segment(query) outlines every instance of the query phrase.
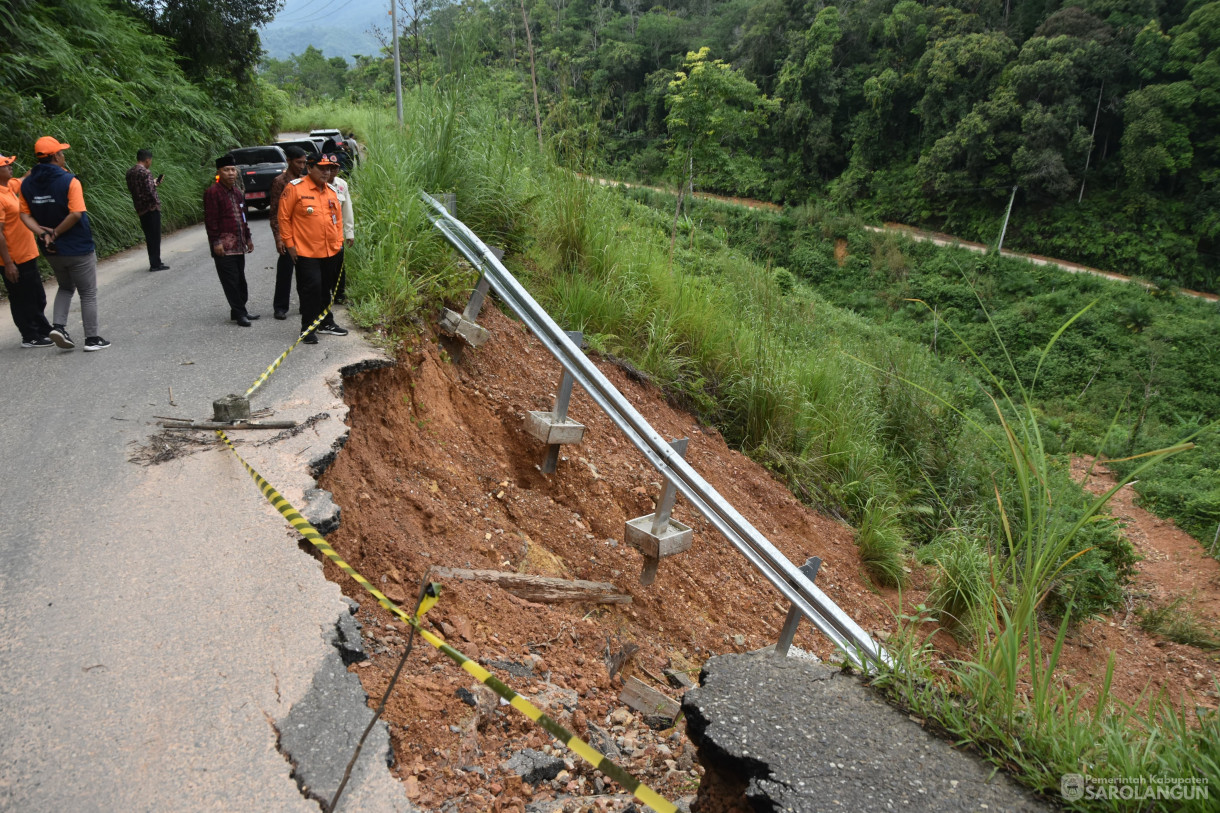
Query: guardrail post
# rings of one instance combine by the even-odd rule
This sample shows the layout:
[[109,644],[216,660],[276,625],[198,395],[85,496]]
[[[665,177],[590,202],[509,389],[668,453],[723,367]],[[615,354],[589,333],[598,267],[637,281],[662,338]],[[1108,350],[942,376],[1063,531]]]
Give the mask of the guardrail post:
[[[693,539],[693,529],[673,519],[671,515],[677,493],[676,485],[667,477],[654,513],[627,521],[625,529],[625,540],[640,550],[645,560],[639,583],[648,586],[654,582],[660,559],[689,549]],[[683,459],[690,439],[681,438],[670,442],[670,446]]]
[[[576,444],[582,442],[585,426],[576,422],[568,421],[567,413],[574,384],[574,378],[565,366],[552,412],[531,411],[526,414],[525,428],[528,433],[548,445],[547,454],[541,466],[541,471],[548,474],[556,471],[561,445]],[[568,331],[567,335],[579,349],[583,341],[583,333],[578,331]]]
[[[774,649],[775,654],[786,657],[792,643],[803,613],[793,604],[789,610]],[[798,569],[813,582],[822,562],[819,557],[811,557]]]
[[[490,339],[491,333],[476,322],[490,288],[490,281],[485,274],[481,274],[464,310],[461,314],[446,308],[439,323],[440,331],[449,336],[459,338],[472,347],[479,347]],[[498,260],[503,258],[503,250],[494,248],[492,250]]]

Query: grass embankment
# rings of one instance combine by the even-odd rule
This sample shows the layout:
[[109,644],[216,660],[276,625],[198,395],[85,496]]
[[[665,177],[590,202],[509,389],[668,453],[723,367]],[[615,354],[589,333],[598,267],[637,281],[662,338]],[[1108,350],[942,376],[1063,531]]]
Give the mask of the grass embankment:
[[33,145],[38,136],[52,135],[71,145],[65,156],[69,167],[81,180],[100,257],[111,254],[144,240],[125,182],[125,173],[135,163],[136,149],[147,148],[154,152],[154,173],[166,175],[159,191],[164,231],[202,220],[202,191],[211,179],[216,155],[242,144],[265,143],[273,132],[280,91],[258,84],[238,95],[232,83],[216,79],[205,88],[187,81],[166,41],[149,33],[143,24],[97,0],[56,0],[48,3],[21,2],[0,10],[0,22],[7,34],[0,48],[0,118],[7,126],[0,140],[0,152],[18,157],[15,174],[21,177],[34,162]]
[[[1220,419],[1220,349],[1215,340],[1220,311],[1215,304],[1177,295],[1173,290],[1147,288],[1032,264],[1017,259],[986,256],[865,230],[859,221],[810,207],[780,213],[749,211],[699,200],[690,204],[690,218],[683,226],[715,232],[762,263],[786,270],[809,284],[826,300],[860,314],[890,333],[931,349],[940,359],[970,361],[968,353],[945,330],[951,324],[1010,387],[1017,376],[1031,381],[1040,352],[1064,320],[1096,301],[1063,337],[1038,374],[1038,420],[1048,452],[1126,457],[1173,444]],[[1206,546],[1211,546],[1220,525],[1220,434],[1212,428],[1195,436],[1196,449],[1144,473],[1135,487],[1145,508],[1174,521]],[[673,212],[674,196],[647,190],[631,190],[626,194],[664,212]],[[1135,464],[1116,462],[1111,467],[1127,475]]]
[[881,681],[897,698],[963,740],[972,741],[1039,791],[1055,792],[1064,772],[1103,776],[1202,776],[1220,782],[1216,717],[1199,720],[1156,702],[1150,711],[1114,710],[1104,689],[1091,709],[1051,680],[1057,651],[1040,651],[1037,621],[1111,607],[1118,598],[1131,551],[1047,449],[1040,418],[1020,389],[1009,399],[1004,379],[975,366],[983,380],[850,312],[831,305],[792,275],[765,268],[706,232],[686,233],[670,263],[669,219],[554,167],[538,153],[533,134],[506,121],[489,105],[456,102],[471,97],[427,91],[407,97],[405,130],[397,130],[390,112],[338,107],[302,111],[287,126],[331,125],[352,128],[370,147],[354,183],[358,236],[349,258],[356,317],[390,336],[409,334],[435,317],[442,300],[458,305],[475,280],[428,225],[415,190],[456,191],[459,216],[489,243],[508,248],[508,263],[564,327],[583,330],[595,349],[625,357],[788,482],[797,495],[852,522],[877,582],[902,584],[907,553],[917,543],[938,573],[934,610],[973,646],[947,676],[933,676],[934,654],[911,635],[898,636],[896,650],[901,669]]

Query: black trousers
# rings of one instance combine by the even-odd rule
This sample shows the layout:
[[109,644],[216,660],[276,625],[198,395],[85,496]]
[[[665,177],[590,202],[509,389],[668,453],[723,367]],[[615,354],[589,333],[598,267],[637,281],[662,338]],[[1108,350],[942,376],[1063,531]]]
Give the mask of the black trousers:
[[[342,250],[335,255],[327,258],[310,258],[298,255],[296,262],[296,280],[300,306],[302,332],[314,322],[330,302],[338,278],[342,263]],[[328,313],[322,324],[334,324],[333,314]]]
[[273,310],[286,312],[290,310],[290,300],[293,281],[294,265],[291,255],[286,252],[278,256],[276,271],[276,278],[273,299]]
[[150,264],[150,268],[154,268],[162,264],[160,251],[161,235],[161,210],[153,210],[140,216],[141,226],[145,237]]
[[247,283],[244,271],[245,261],[244,254],[240,255],[218,256],[213,253],[213,258],[220,281],[230,308],[230,319],[236,319],[247,314],[246,305],[248,297]]
[[23,342],[48,336],[52,327],[45,317],[46,296],[38,268],[37,257],[17,265],[18,279],[15,283],[9,282],[8,277],[0,273],[9,297],[9,306],[13,321],[21,335]]

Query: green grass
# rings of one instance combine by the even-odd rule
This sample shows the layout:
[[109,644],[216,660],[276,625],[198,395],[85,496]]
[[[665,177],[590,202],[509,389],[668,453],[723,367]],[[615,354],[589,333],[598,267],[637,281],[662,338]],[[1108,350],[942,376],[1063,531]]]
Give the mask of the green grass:
[[1185,606],[1189,600],[1184,596],[1159,607],[1150,604],[1137,611],[1141,628],[1146,631],[1172,641],[1206,650],[1220,650],[1220,639],[1215,630],[1203,623]]
[[[970,361],[960,346],[945,334],[949,322],[1008,387],[1020,376],[1031,382],[1043,348],[1066,318],[1095,302],[1038,368],[1036,406],[1046,449],[1054,454],[1092,454],[1098,451],[1113,459],[1163,447],[1220,419],[1220,380],[1213,374],[1220,362],[1220,346],[1213,340],[1220,312],[1215,304],[1174,294],[1171,290],[1120,283],[1025,262],[911,241],[895,234],[867,232],[858,219],[809,205],[779,213],[752,210],[702,200],[692,203],[691,221],[765,264],[784,267],[829,302],[852,310],[891,334],[928,348],[945,361]],[[1136,486],[1143,506],[1173,521],[1208,546],[1220,523],[1220,433],[1208,431],[1197,436],[1195,449],[1148,472]],[[672,211],[674,197],[636,188],[624,194],[664,213]],[[849,255],[841,266],[835,259],[835,239],[844,241]],[[1138,462],[1114,462],[1119,474],[1129,473]]]

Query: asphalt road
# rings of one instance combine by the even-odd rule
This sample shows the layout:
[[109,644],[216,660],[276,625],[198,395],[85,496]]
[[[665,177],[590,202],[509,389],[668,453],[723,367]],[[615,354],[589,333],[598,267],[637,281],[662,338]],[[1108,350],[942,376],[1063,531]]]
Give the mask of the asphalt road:
[[[150,274],[143,246],[101,263],[99,270],[100,333],[113,343],[106,351],[84,353],[78,302],[68,322],[78,349],[24,349],[7,314],[0,321],[0,368],[4,375],[0,507],[0,809],[25,811],[94,810],[318,810],[293,779],[291,762],[277,749],[278,729],[296,706],[316,702],[320,675],[328,693],[347,678],[331,643],[337,618],[348,609],[315,560],[299,550],[290,528],[266,502],[230,451],[211,447],[153,467],[128,460],[158,429],[153,415],[208,419],[214,398],[242,391],[297,337],[296,300],[288,322],[271,319],[274,252],[265,216],[253,215],[255,253],[247,257],[251,311],[264,314],[250,329],[233,325],[200,226],[166,236],[162,252],[171,270]],[[299,508],[312,484],[307,463],[325,454],[345,430],[339,369],[384,358],[354,330],[349,337],[321,337],[320,345],[299,347],[251,401],[254,408],[270,407],[278,420],[328,415],[295,437],[254,447],[273,432],[240,435],[242,454]],[[367,752],[341,807],[352,810],[404,810],[407,801],[376,748]],[[349,747],[321,732],[322,750],[336,752]]]

